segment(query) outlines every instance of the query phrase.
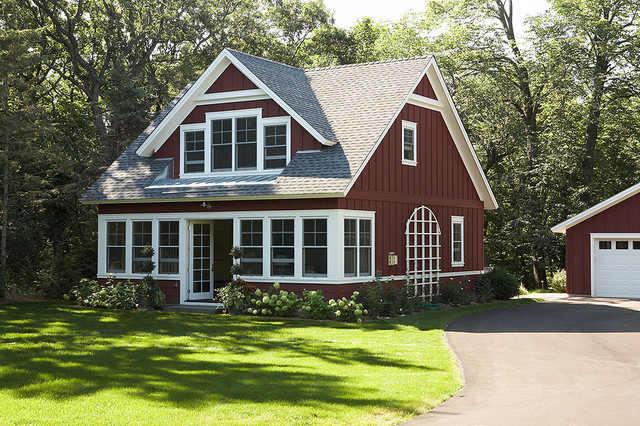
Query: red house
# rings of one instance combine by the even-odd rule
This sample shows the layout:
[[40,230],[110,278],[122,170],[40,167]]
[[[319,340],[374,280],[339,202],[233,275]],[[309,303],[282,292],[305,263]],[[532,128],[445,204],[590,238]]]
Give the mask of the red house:
[[199,78],[182,91],[83,196],[83,202],[98,204],[99,240],[98,277],[142,278],[140,250],[146,243],[155,247],[156,279],[171,304],[211,300],[214,290],[228,282],[231,246],[243,247],[242,278],[255,284],[279,282],[289,290],[320,289],[330,298],[345,295],[374,277],[376,270],[391,281],[410,280],[419,292],[431,293],[439,279],[450,277],[476,277],[483,272],[483,210],[498,207],[433,57],[424,57],[315,69],[300,69],[238,52],[226,48]]
[[553,232],[566,233],[566,256],[567,290],[569,294],[603,297],[640,298],[640,183],[616,195],[552,228]]

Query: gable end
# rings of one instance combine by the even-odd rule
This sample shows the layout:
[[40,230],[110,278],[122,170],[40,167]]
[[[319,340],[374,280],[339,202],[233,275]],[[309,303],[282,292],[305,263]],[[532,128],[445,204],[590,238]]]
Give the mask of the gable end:
[[229,64],[228,66],[205,93],[217,93],[233,91],[248,90],[257,89],[258,87],[252,82],[240,71],[232,64]]

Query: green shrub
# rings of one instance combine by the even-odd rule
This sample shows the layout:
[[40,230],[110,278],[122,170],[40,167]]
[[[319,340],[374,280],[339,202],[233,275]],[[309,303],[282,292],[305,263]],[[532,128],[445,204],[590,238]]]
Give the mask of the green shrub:
[[566,284],[566,270],[561,270],[555,272],[552,277],[551,284],[551,288],[554,292],[561,293],[566,293],[567,289]]
[[[104,286],[100,286],[97,281],[88,279],[82,279],[79,284],[72,289],[70,293],[77,300],[80,305],[113,309],[133,310],[138,309],[163,309],[166,305],[166,300],[165,296],[150,276],[145,277],[140,284],[136,284],[130,281],[114,283],[111,275]],[[68,295],[65,299],[69,299]]]
[[402,287],[397,287],[390,283],[382,281],[379,270],[374,281],[359,288],[357,300],[368,312],[369,316],[374,318],[383,317],[391,317],[420,311],[422,306],[422,299],[415,295],[415,288],[406,282]]
[[502,300],[507,300],[518,295],[519,293],[519,283],[516,277],[501,267],[496,267],[491,271],[481,276],[476,287],[476,293],[481,292],[492,292],[495,299]]
[[360,292],[355,291],[349,299],[344,297],[337,300],[331,299],[328,303],[336,320],[347,322],[357,322],[361,324],[363,315],[367,315],[368,311],[364,308],[362,304],[357,302],[356,300]]
[[310,291],[305,289],[303,292],[303,299],[301,309],[302,314],[312,319],[317,319],[319,320],[332,318],[333,312],[328,302],[324,298],[321,290]]
[[470,293],[460,284],[451,280],[448,282],[440,282],[439,294],[435,298],[436,302],[453,306],[468,305],[474,301],[474,296]]
[[248,285],[241,279],[237,279],[230,282],[224,287],[217,290],[217,294],[221,301],[222,301],[224,310],[229,313],[236,313],[245,312],[249,308],[252,295],[256,289]]
[[138,308],[141,309],[147,309],[162,310],[166,305],[166,297],[165,295],[156,284],[154,279],[149,275],[142,279],[140,284],[135,286],[137,296]]
[[263,316],[277,316],[290,317],[294,315],[301,305],[302,299],[294,293],[283,290],[279,290],[280,284],[276,282],[272,285],[268,291],[263,291],[258,288],[252,296],[247,312],[254,315]]

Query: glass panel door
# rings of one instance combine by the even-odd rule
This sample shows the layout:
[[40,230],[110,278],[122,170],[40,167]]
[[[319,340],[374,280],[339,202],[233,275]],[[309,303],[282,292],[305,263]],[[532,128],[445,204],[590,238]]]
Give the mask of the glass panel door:
[[212,270],[212,224],[209,222],[191,222],[191,248],[189,300],[213,299]]

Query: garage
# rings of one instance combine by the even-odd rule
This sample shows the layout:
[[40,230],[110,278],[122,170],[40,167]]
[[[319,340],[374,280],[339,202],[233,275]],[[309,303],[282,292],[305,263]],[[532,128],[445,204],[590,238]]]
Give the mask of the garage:
[[551,231],[566,234],[566,254],[567,292],[572,295],[582,295],[596,297],[607,297],[640,299],[640,183],[631,187],[553,227]]
[[594,240],[594,296],[603,297],[640,298],[640,239],[611,239],[606,238]]

